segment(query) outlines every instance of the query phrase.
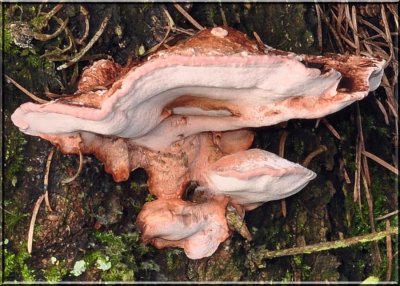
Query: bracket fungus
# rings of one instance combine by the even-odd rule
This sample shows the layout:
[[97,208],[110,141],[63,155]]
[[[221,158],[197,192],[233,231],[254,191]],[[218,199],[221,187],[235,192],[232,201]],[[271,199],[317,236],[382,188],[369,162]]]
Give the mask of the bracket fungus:
[[[250,148],[255,134],[248,128],[274,125],[295,118],[319,118],[337,111],[362,98],[379,86],[383,74],[384,60],[352,55],[328,55],[322,56],[298,55],[264,46],[249,39],[244,34],[229,27],[218,27],[204,30],[171,48],[154,53],[141,62],[122,67],[109,60],[100,60],[84,71],[76,93],[44,104],[24,103],[13,113],[12,120],[24,133],[44,138],[59,147],[66,154],[93,154],[104,163],[106,171],[112,174],[115,181],[127,180],[130,172],[138,168],[144,168],[148,174],[149,191],[158,199],[145,204],[137,219],[137,224],[142,233],[142,240],[158,247],[182,247],[189,258],[196,259],[212,255],[230,233],[226,216],[227,206],[234,206],[241,219],[246,212],[268,201],[285,198],[301,190],[317,174],[305,168],[264,150]],[[196,192],[203,194],[190,202],[183,200],[185,189],[192,181],[197,183]]]

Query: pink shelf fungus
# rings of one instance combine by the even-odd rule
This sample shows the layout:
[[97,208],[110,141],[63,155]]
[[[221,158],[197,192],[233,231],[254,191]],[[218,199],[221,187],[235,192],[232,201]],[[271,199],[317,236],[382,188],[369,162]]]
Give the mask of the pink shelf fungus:
[[[133,65],[122,67],[109,60],[100,60],[84,71],[75,94],[43,104],[25,103],[14,112],[12,120],[24,133],[41,137],[51,142],[66,154],[93,154],[104,163],[106,172],[112,173],[115,182],[127,180],[131,171],[143,167],[148,174],[149,192],[158,197],[155,201],[146,203],[137,218],[137,224],[142,233],[142,240],[158,248],[169,247],[182,247],[189,258],[196,259],[212,255],[221,243],[229,237],[231,231],[226,218],[227,206],[234,207],[240,216],[266,202],[291,196],[303,188],[316,176],[314,172],[264,150],[250,148],[255,134],[248,128],[274,125],[295,118],[319,118],[337,111],[362,98],[379,86],[383,74],[384,60],[352,55],[328,55],[324,56],[298,55],[264,46],[249,39],[242,33],[226,26],[204,30],[169,49],[160,51]],[[193,181],[197,183],[197,190],[200,196],[190,201],[183,201],[185,189]]]

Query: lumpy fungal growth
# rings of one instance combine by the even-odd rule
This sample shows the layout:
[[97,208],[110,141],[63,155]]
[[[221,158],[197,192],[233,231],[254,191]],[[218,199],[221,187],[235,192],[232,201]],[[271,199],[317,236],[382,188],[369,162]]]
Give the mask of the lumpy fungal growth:
[[[148,174],[149,192],[157,198],[145,204],[137,220],[144,241],[158,247],[182,247],[189,258],[196,259],[212,255],[220,243],[227,239],[231,232],[226,217],[227,207],[243,218],[245,213],[268,201],[285,198],[301,190],[316,176],[314,172],[264,150],[250,149],[254,135],[248,128],[269,126],[295,118],[319,118],[337,111],[362,98],[379,86],[385,61],[362,56],[340,55],[320,56],[298,55],[264,46],[249,39],[242,33],[225,26],[203,30],[181,43],[151,55],[138,64],[122,67],[109,60],[100,60],[84,71],[75,94],[44,104],[24,103],[13,113],[12,119],[22,132],[46,139],[68,154],[93,154],[104,163],[106,172],[111,173],[116,181],[127,180],[131,171],[143,167]],[[183,200],[185,188],[195,181],[193,201]]]

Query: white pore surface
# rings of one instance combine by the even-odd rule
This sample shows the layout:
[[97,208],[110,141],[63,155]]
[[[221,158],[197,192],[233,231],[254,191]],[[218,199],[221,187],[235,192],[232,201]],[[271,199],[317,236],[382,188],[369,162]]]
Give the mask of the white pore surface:
[[184,218],[193,219],[193,212],[194,206],[189,206],[179,205],[174,207],[172,211],[166,207],[160,207],[157,209],[152,209],[152,212],[146,213],[149,218],[146,219],[145,232],[146,235],[152,237],[158,237],[164,239],[173,241],[185,239],[190,237],[201,230],[204,226],[205,222],[200,220],[196,223],[186,224],[184,222]]
[[218,224],[213,220],[209,220],[208,225],[203,231],[196,234],[192,236],[188,242],[184,244],[184,250],[186,255],[191,259],[199,259],[211,256],[217,249],[220,243],[224,240],[227,235],[227,230]]
[[[223,194],[232,198],[235,203],[246,205],[246,204],[261,203],[274,200],[283,199],[296,193],[306,186],[308,182],[316,177],[315,173],[308,169],[284,159],[272,153],[263,150],[255,149],[240,152],[228,156],[232,158],[238,157],[238,160],[232,160],[232,165],[226,164],[220,168],[211,170],[208,175],[208,182],[210,191],[216,194]],[[225,158],[225,163],[230,161]]]
[[[169,55],[149,62],[129,72],[122,82],[122,87],[103,103],[101,109],[97,109],[61,104],[56,101],[43,105],[28,103],[18,108],[12,116],[13,122],[24,132],[32,135],[47,134],[63,134],[83,131],[135,139],[138,144],[157,150],[163,150],[176,140],[204,131],[221,131],[249,127],[268,126],[294,118],[317,118],[336,111],[365,96],[368,91],[361,92],[354,97],[350,95],[342,100],[312,110],[282,105],[282,101],[288,98],[302,96],[317,97],[322,95],[334,97],[341,77],[339,72],[332,70],[323,74],[317,69],[307,68],[295,57],[287,57],[272,55],[190,56]],[[238,107],[241,116],[232,116],[228,110],[203,110],[195,106],[182,108],[176,107],[172,110],[175,114],[166,119],[161,114],[165,105],[183,95],[197,96],[225,101]],[[377,70],[372,81],[375,87],[380,75]],[[185,119],[186,124],[179,124],[183,115]],[[370,73],[375,72],[372,67]],[[266,114],[269,110],[274,112]]]
[[386,62],[387,61],[382,61],[380,69],[377,69],[372,72],[369,78],[369,91],[373,91],[377,89],[380,85],[384,71],[384,65]]
[[[177,65],[178,60],[164,59],[158,59],[153,68],[149,68],[145,65],[136,69],[127,76],[123,83],[122,91],[117,91],[113,98],[108,99],[103,105],[104,112],[92,109],[75,107],[70,112],[67,106],[53,102],[45,105],[24,106],[13,115],[14,120],[24,120],[27,126],[20,126],[31,134],[40,133],[65,133],[79,131],[87,131],[107,135],[136,138],[143,136],[161,122],[160,113],[165,104],[177,97],[183,95],[199,95],[217,99],[232,101],[245,100],[255,103],[261,99],[267,102],[272,102],[277,98],[287,97],[294,95],[318,93],[329,88],[338,79],[339,75],[319,77],[319,70],[313,69],[307,69],[301,64],[296,62],[289,67],[285,59],[268,56],[256,56],[268,61],[268,65],[257,64],[256,60],[246,62],[247,57],[239,57],[243,62],[239,64],[230,64],[221,57],[222,64],[218,65]],[[188,58],[180,56],[184,61],[188,62]],[[88,112],[99,113],[91,116]],[[59,105],[58,108],[52,108],[52,105]],[[90,119],[96,117],[94,121]]]
[[209,207],[209,203],[193,205],[176,205],[171,208],[166,206],[169,202],[156,200],[150,204],[159,206],[150,208],[151,211],[145,207],[140,215],[145,222],[145,228],[144,232],[147,237],[157,238],[161,238],[165,240],[174,241],[184,240],[184,250],[188,257],[192,259],[198,259],[210,256],[215,252],[221,242],[225,239],[228,234],[227,228],[219,224],[222,219],[215,214],[208,211]]

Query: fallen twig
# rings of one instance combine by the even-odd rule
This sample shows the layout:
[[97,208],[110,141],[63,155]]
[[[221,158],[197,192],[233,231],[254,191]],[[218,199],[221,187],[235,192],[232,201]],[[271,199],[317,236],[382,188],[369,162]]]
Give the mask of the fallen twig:
[[230,205],[228,205],[226,211],[226,217],[228,225],[229,228],[233,230],[238,232],[242,237],[249,241],[253,239],[252,235],[248,229],[244,220],[244,217],[241,217],[240,215],[234,207]]
[[251,259],[254,261],[259,261],[263,259],[271,259],[284,256],[289,256],[301,254],[309,254],[317,252],[324,251],[341,248],[349,247],[359,243],[366,243],[379,240],[384,238],[389,235],[398,235],[398,227],[391,227],[390,229],[380,232],[372,233],[368,234],[335,241],[324,242],[305,246],[286,249],[278,250],[257,250],[257,253]]
[[394,211],[389,213],[385,215],[380,216],[375,219],[377,221],[385,219],[398,214],[399,211],[397,210]]

